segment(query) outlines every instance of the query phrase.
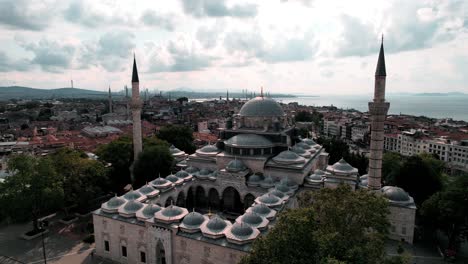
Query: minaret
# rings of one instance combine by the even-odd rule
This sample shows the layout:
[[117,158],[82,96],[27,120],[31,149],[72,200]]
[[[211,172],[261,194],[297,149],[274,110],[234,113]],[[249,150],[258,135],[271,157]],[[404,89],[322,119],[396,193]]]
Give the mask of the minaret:
[[381,186],[382,163],[384,139],[384,123],[390,104],[391,103],[385,101],[386,70],[385,63],[383,43],[383,35],[375,75],[375,80],[374,97],[373,102],[369,102],[369,111],[371,122],[371,135],[370,152],[368,178],[368,188],[372,190],[379,190]]
[[133,141],[134,157],[134,161],[136,161],[138,157],[142,150],[142,142],[141,119],[141,107],[142,107],[140,99],[139,88],[139,80],[135,56],[134,57],[133,67],[132,80],[132,99],[131,104],[133,123]]
[[112,113],[113,112],[112,97],[110,85],[109,86],[108,94],[109,106],[109,113]]
[[126,110],[126,120],[129,120],[130,115],[129,112],[130,108],[129,103],[128,88],[126,84],[125,87],[125,94]]
[[226,101],[229,102],[229,92],[227,89],[226,96]]

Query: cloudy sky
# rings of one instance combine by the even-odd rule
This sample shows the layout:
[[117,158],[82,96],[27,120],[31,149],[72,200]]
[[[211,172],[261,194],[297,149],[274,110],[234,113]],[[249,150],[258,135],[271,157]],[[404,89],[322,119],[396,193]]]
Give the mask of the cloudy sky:
[[457,91],[468,92],[468,1],[460,0],[371,0],[367,1],[295,0],[182,0],[161,1],[85,0],[76,1],[55,0],[0,0],[0,86],[18,85],[42,88],[68,87],[72,78],[76,87],[105,91],[109,85],[118,91],[131,81],[131,65],[134,51],[139,69],[141,86],[153,90],[169,90],[181,87],[189,87],[195,90],[259,90],[262,85],[267,91],[306,94],[351,94],[371,92],[381,34],[383,33],[387,64],[387,92],[434,92]]

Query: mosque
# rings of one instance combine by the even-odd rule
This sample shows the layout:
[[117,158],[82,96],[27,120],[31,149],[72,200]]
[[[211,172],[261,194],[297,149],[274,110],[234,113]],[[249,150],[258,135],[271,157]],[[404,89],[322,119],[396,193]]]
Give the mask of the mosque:
[[[389,220],[391,224],[390,238],[412,243],[416,208],[413,199],[401,188],[389,186],[380,187],[383,146],[383,124],[390,104],[385,101],[385,82],[386,76],[384,55],[382,42],[375,77],[375,89],[374,100],[369,103],[369,111],[372,117],[371,150],[368,175],[359,176],[358,171],[343,159],[332,165],[328,165],[328,154],[324,148],[309,138],[300,138],[291,119],[286,116],[280,104],[262,95],[245,103],[238,113],[226,121],[226,128],[220,132],[220,138],[217,144],[204,146],[190,156],[173,146],[169,149],[177,162],[178,172],[163,178],[159,177],[136,190],[132,190],[120,197],[114,197],[102,204],[101,208],[93,212],[96,251],[96,255],[120,263],[155,263],[159,264],[200,263],[238,263],[242,257],[250,252],[253,242],[258,236],[266,234],[275,224],[277,215],[284,209],[298,207],[296,196],[300,191],[334,188],[340,184],[350,185],[354,189],[364,188],[380,193],[389,201],[390,209]],[[140,112],[138,71],[134,60],[132,83],[132,112]],[[134,131],[138,138],[134,138],[137,147],[135,151],[141,151],[141,133]],[[139,116],[133,114],[134,124],[140,122]],[[138,125],[133,128],[139,130]]]

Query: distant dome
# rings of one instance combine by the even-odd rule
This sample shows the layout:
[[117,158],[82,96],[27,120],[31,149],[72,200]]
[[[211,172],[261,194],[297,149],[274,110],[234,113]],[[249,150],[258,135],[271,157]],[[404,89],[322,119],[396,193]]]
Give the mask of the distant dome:
[[284,178],[280,181],[280,185],[285,185],[291,189],[295,190],[296,189],[298,188],[298,185],[294,182],[288,178]]
[[196,153],[203,155],[209,156],[213,156],[219,153],[221,151],[214,145],[209,144],[197,150],[196,149]]
[[247,168],[243,162],[244,161],[240,160],[234,159],[236,160],[232,160],[227,164],[226,169],[227,171],[232,172],[237,172],[246,170]]
[[254,229],[249,225],[241,223],[236,223],[232,226],[231,231],[232,235],[240,239],[245,239],[252,235],[254,233]]
[[262,217],[254,213],[246,213],[242,216],[241,217],[241,221],[244,223],[251,225],[255,227],[261,224],[263,221]]
[[183,170],[179,171],[174,175],[179,178],[184,178],[190,175],[189,174],[189,173]]
[[176,183],[177,181],[181,181],[179,180],[181,179],[176,176],[172,174],[170,175],[168,175],[165,179],[173,183]]
[[226,222],[222,219],[216,215],[217,216],[212,217],[207,223],[206,226],[210,231],[214,233],[218,233],[224,230],[227,226]]
[[141,193],[145,195],[149,194],[155,191],[156,191],[156,189],[149,185],[146,185],[137,190]]
[[291,151],[305,158],[309,158],[311,157],[311,153],[300,147],[293,146],[295,147],[291,148]]
[[277,116],[277,117],[285,115],[283,110],[280,104],[279,104],[274,100],[269,98],[261,97],[257,97],[250,100],[243,105],[239,112],[239,116],[250,117],[273,117]]
[[298,147],[302,148],[306,150],[310,150],[312,147],[309,145],[303,142],[300,142],[294,145],[297,147]]
[[199,169],[195,167],[191,166],[189,167],[188,167],[184,170],[187,172],[191,174],[195,173],[195,172],[199,171]]
[[356,172],[357,174],[357,169],[353,167],[342,158],[337,162],[330,167],[334,170],[332,171],[334,171],[350,173]]
[[171,155],[176,156],[180,156],[185,154],[185,152],[180,150],[181,149],[176,148],[174,145],[170,145],[172,146],[169,148],[169,152],[170,150]]
[[278,156],[273,157],[273,161],[277,163],[284,164],[297,164],[304,163],[305,161],[305,159],[294,152],[289,150],[285,150],[287,151],[283,151],[277,155]]
[[163,185],[164,185],[168,183],[169,183],[169,181],[163,178],[157,177],[159,178],[157,178],[150,183],[154,185],[156,186]]
[[269,193],[273,195],[279,197],[277,198],[282,198],[286,196],[286,194],[276,189],[270,192]]
[[286,193],[291,192],[291,188],[290,188],[285,184],[280,184],[276,186],[275,189],[276,190],[280,191],[281,192]]
[[137,191],[133,190],[128,192],[124,195],[122,196],[127,200],[134,200],[139,199],[142,195]]
[[211,170],[206,168],[202,168],[198,173],[199,175],[203,175],[206,176],[211,174],[212,172]]
[[124,205],[123,210],[124,211],[127,213],[134,213],[142,208],[144,205],[140,202],[136,200],[130,200]]
[[187,228],[196,228],[200,226],[205,220],[205,217],[201,214],[197,212],[191,212],[185,216],[182,222]]
[[265,194],[259,197],[259,201],[263,203],[268,205],[269,204],[274,204],[279,202],[281,200],[278,197],[270,194]]
[[259,182],[263,180],[263,177],[257,174],[253,174],[249,177],[248,182]]
[[311,146],[317,145],[317,143],[313,140],[309,138],[306,138],[301,141]]
[[155,204],[149,204],[143,209],[142,213],[145,218],[149,218],[154,217],[154,214],[162,209],[161,207]]
[[263,136],[255,134],[239,134],[232,137],[225,141],[224,140],[225,145],[232,147],[243,147],[262,148],[266,148],[273,147],[273,143],[268,139]]
[[268,176],[261,182],[260,183],[260,187],[265,188],[270,188],[274,186],[274,182],[272,178],[269,176]]
[[391,201],[398,202],[410,202],[410,197],[407,192],[405,192],[402,188],[394,186],[386,186],[382,188],[381,191],[382,192],[384,197],[385,197]]
[[271,213],[272,209],[271,209],[267,206],[264,204],[256,204],[251,210],[257,214],[264,216],[269,215]]
[[178,216],[182,214],[183,214],[183,210],[179,207],[177,206],[171,205],[167,207],[163,209],[162,208],[161,214],[166,217],[173,217]]
[[111,198],[107,203],[107,206],[110,208],[115,208],[120,206],[125,203],[125,200],[119,197],[115,197]]

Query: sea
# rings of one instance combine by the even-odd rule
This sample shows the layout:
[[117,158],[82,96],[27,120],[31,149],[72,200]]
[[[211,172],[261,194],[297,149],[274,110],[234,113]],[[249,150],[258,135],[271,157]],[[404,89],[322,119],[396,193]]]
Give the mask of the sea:
[[[386,96],[386,101],[390,102],[389,114],[402,114],[418,116],[424,116],[434,118],[451,118],[454,120],[459,120],[468,121],[468,94],[446,95],[423,95],[403,94],[393,95],[391,94]],[[368,102],[372,100],[373,95],[321,95],[319,96],[302,96],[286,98],[274,98],[278,101],[283,103],[296,102],[302,105],[319,106],[335,106],[344,109],[354,109],[363,112],[368,111]]]

